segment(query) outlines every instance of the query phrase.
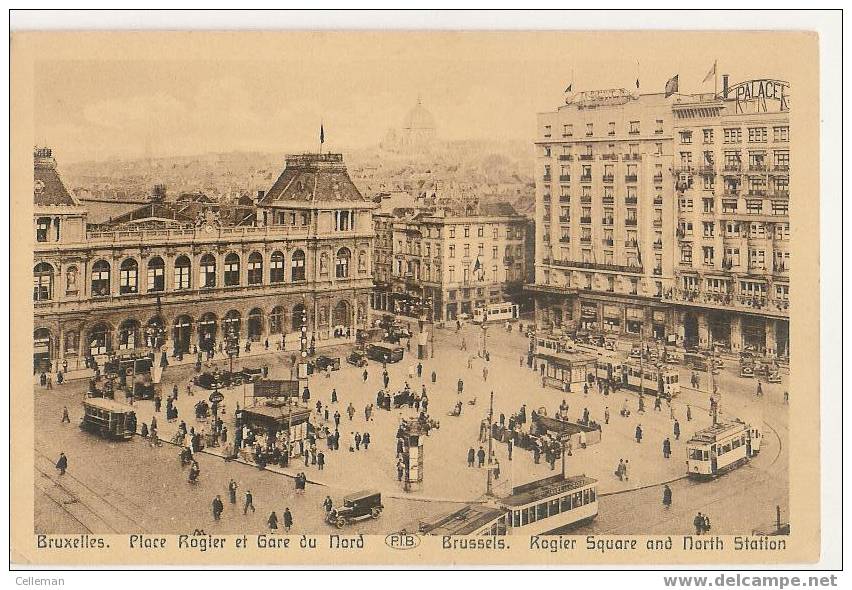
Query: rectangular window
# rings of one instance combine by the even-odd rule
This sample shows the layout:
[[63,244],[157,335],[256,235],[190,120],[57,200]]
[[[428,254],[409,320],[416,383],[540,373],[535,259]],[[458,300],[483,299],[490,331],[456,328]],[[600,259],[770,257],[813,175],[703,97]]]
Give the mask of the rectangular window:
[[132,294],[137,292],[137,286],[138,272],[136,268],[124,269],[120,270],[120,294]]
[[450,226],[449,231],[449,238],[455,238],[455,226]]
[[742,130],[739,128],[725,128],[724,131],[724,143],[741,143],[742,139]]
[[703,140],[705,144],[713,143],[714,139],[714,130],[712,129],[703,129]]
[[789,141],[789,127],[785,126],[778,127],[773,127],[773,140],[776,142],[785,142]]
[[190,267],[186,266],[176,266],[174,270],[174,275],[175,289],[178,290],[190,289]]
[[166,269],[162,268],[153,268],[149,267],[147,271],[147,292],[155,292],[164,291],[165,287],[164,274]]
[[593,134],[593,123],[586,123],[586,136],[592,136]]
[[661,119],[657,119],[655,123],[656,123],[655,128],[655,134],[662,134],[663,132],[663,125],[664,121]]
[[767,127],[752,127],[748,129],[748,141],[751,143],[765,143],[767,140]]
[[573,124],[566,124],[564,125],[563,126],[563,136],[566,137],[572,137],[573,135]]

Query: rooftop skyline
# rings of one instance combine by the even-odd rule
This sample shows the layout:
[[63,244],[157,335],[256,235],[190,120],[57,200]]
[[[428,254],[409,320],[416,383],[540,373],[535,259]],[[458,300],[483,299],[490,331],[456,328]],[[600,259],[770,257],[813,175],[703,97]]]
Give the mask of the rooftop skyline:
[[[187,38],[157,33],[143,46],[127,35],[112,45],[110,62],[94,52],[91,59],[63,60],[61,50],[54,61],[41,62],[35,70],[35,144],[51,146],[60,162],[188,155],[223,151],[267,151],[285,153],[319,150],[319,124],[325,129],[325,150],[339,152],[377,144],[390,128],[400,128],[418,99],[435,119],[440,140],[484,139],[534,141],[536,113],[563,105],[565,87],[571,82],[575,91],[622,87],[634,92],[637,75],[640,80],[640,93],[661,93],[668,78],[679,73],[681,93],[712,92],[713,82],[701,83],[716,59],[719,75],[729,73],[732,84],[749,78],[770,77],[785,79],[784,54],[771,44],[756,44],[735,33],[624,33],[616,37],[584,33],[424,33],[386,34],[366,33],[296,33],[247,35],[240,49],[218,56],[215,35],[201,43],[189,43]],[[110,37],[98,36],[93,52]],[[741,57],[748,51],[748,67]]]

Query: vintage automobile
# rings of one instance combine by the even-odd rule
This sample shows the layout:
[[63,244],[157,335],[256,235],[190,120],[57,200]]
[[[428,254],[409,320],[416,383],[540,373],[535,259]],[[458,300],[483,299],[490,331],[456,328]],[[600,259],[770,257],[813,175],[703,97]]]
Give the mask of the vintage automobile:
[[192,382],[196,385],[205,389],[214,390],[227,387],[231,380],[225,378],[226,374],[219,372],[215,373],[205,372],[194,377]]
[[348,524],[368,518],[378,518],[381,514],[384,507],[381,500],[381,493],[373,490],[365,490],[345,496],[343,500],[343,506],[339,508],[334,508],[327,513],[326,518],[327,523],[332,525],[339,529]]
[[332,370],[340,370],[340,358],[333,358],[326,356],[318,356],[314,362],[314,366],[317,371],[325,371],[328,367]]
[[767,377],[767,382],[772,383],[781,383],[782,379],[779,371],[775,370],[775,371],[770,372],[768,376]]
[[749,378],[754,377],[754,368],[750,365],[743,365],[740,369],[740,377]]
[[246,383],[252,383],[260,381],[263,377],[263,370],[260,368],[244,368],[239,372],[242,376],[242,381]]
[[357,367],[365,367],[368,363],[366,352],[362,350],[354,350],[347,356],[346,362]]

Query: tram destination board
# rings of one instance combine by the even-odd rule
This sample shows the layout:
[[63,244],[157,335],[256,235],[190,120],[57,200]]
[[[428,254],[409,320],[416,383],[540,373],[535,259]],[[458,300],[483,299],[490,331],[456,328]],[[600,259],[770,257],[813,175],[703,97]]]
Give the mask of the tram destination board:
[[254,389],[253,393],[254,397],[298,397],[299,393],[299,382],[296,380],[265,380],[254,383]]

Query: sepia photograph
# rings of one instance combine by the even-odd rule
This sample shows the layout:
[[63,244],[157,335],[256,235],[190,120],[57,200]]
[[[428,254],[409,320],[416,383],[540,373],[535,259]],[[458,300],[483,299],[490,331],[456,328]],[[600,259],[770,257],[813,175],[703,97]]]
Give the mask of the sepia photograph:
[[374,31],[86,32],[12,33],[12,244],[20,286],[32,278],[32,296],[13,294],[12,480],[13,564],[321,564],[330,554],[342,564],[761,564],[814,562],[820,557],[820,226],[819,37],[803,31]]

